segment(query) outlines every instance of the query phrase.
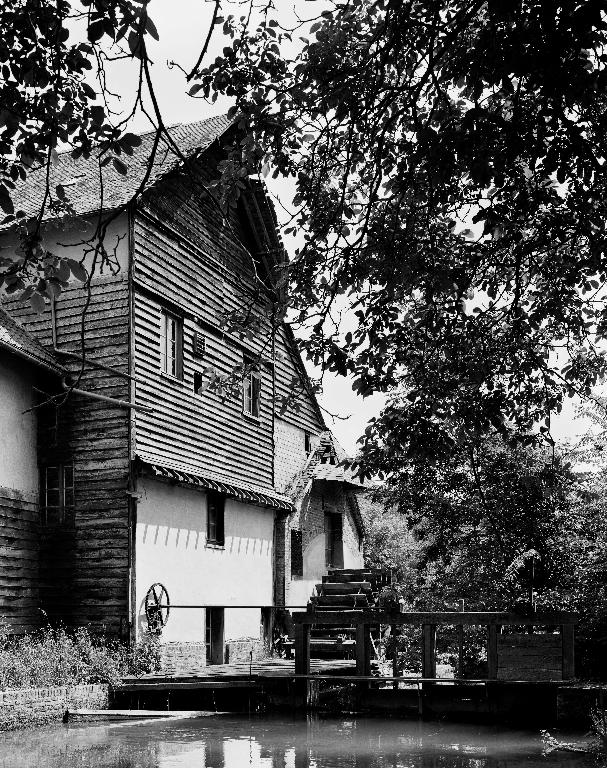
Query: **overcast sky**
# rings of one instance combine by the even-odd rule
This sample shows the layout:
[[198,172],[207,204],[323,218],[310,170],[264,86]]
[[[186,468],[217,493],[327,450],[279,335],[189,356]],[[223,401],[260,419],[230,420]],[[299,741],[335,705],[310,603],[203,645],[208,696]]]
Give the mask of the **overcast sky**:
[[[207,33],[213,5],[209,0],[153,0],[148,8],[159,32],[160,42],[149,41],[149,50],[154,62],[152,72],[156,92],[165,122],[169,126],[178,123],[190,122],[225,112],[231,104],[220,98],[214,105],[187,95],[188,87],[183,72],[176,66],[170,66],[169,62],[176,62],[186,70],[190,70],[196,61]],[[326,409],[326,422],[348,453],[355,453],[357,440],[371,417],[378,414],[385,400],[379,395],[363,399],[354,394],[348,379],[326,375],[323,394],[319,398],[322,407]],[[135,71],[120,63],[110,70],[110,87],[122,95],[122,106],[125,110],[130,108],[129,97],[136,88]],[[304,18],[312,18],[323,10],[323,0],[275,0],[284,19],[293,18],[294,11]],[[562,415],[553,419],[553,434],[556,439],[572,438],[585,428],[585,424],[575,421],[575,406],[568,402]],[[271,190],[288,209],[292,197],[291,186],[288,182],[277,183],[270,180]],[[207,61],[215,57],[223,46],[221,26],[217,26]],[[133,130],[141,131],[152,128],[143,116],[138,116],[133,124]],[[281,216],[281,207],[277,205],[277,214]],[[333,419],[329,413],[342,417]],[[287,239],[287,249],[293,244]]]

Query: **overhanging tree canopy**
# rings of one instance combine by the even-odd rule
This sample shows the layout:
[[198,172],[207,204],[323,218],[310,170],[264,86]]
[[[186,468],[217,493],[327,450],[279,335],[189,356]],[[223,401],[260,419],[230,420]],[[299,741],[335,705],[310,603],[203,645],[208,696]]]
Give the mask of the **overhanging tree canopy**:
[[[225,20],[233,41],[213,64],[202,71],[196,89],[233,96],[249,138],[233,149],[232,162],[254,171],[271,162],[275,174],[294,175],[297,188],[293,226],[306,238],[292,264],[292,305],[308,331],[305,346],[316,362],[337,373],[351,373],[361,394],[398,389],[403,394],[367,431],[365,448],[369,467],[381,467],[385,456],[438,455],[493,429],[523,439],[537,424],[548,433],[551,413],[560,409],[563,396],[577,392],[586,396],[605,371],[606,169],[607,16],[602,2],[563,0],[478,1],[354,0],[332,4],[311,26],[300,53],[289,58],[290,36],[269,13],[254,31],[235,19]],[[345,333],[336,316],[346,307],[356,314],[356,325]]]
[[[549,433],[550,417],[568,393],[587,394],[605,371],[604,337],[607,331],[605,300],[606,15],[601,0],[474,0],[361,0],[327,1],[320,17],[288,31],[270,2],[241,18],[226,16],[216,0],[212,26],[226,38],[222,56],[189,74],[191,95],[232,96],[243,134],[223,166],[226,195],[249,174],[273,172],[296,179],[295,213],[290,226],[305,238],[290,267],[292,309],[306,330],[304,344],[312,359],[330,371],[352,374],[359,393],[399,391],[400,396],[367,431],[365,451],[368,470],[402,457],[443,455],[491,430],[524,439],[536,424]],[[72,44],[64,31],[74,10],[72,3],[21,0],[2,10],[3,58],[0,203],[10,215],[10,183],[25,174],[30,161],[51,163],[56,142],[69,142],[78,153],[100,145],[99,159],[125,171],[120,155],[131,152],[133,139],[86,86],[87,66],[99,67],[103,92],[103,60],[110,50],[140,61],[140,85],[146,83],[155,109],[145,39],[157,35],[145,2],[89,0],[84,6],[89,42]],[[35,236],[28,240],[21,263],[0,264],[14,289],[26,271],[35,293],[50,296],[66,276],[60,260],[42,251]],[[50,189],[49,198],[61,209],[63,191]],[[31,268],[39,267],[40,282],[32,282]],[[164,126],[156,109],[159,136]],[[348,309],[346,327],[338,321]]]

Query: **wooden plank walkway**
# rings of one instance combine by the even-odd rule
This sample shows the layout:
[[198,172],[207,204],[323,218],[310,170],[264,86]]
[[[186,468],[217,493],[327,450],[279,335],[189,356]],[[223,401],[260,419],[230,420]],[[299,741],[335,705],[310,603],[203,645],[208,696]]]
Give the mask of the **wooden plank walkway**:
[[[293,678],[295,674],[295,661],[286,659],[267,659],[269,660],[218,665],[212,665],[196,668],[165,670],[136,677],[123,677],[121,690],[128,691],[183,689],[245,687],[249,687],[269,678]],[[310,673],[325,676],[354,674],[356,663],[352,660],[320,660],[312,659]]]

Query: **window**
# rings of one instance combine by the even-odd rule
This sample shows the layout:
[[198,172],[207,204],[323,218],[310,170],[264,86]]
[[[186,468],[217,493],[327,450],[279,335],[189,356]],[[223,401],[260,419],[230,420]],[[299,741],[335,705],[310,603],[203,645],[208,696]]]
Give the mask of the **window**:
[[183,376],[183,324],[180,318],[167,312],[163,311],[161,319],[161,370],[166,373],[180,380]]
[[66,465],[60,464],[55,466],[48,466],[42,469],[40,489],[41,495],[41,522],[46,525],[73,525],[75,501],[74,492],[74,474],[73,465]]
[[245,369],[245,376],[243,382],[243,412],[248,415],[258,419],[260,415],[261,381],[261,374],[252,361],[245,359],[244,363]]
[[307,457],[312,451],[312,442],[311,435],[307,430],[304,434],[304,443],[305,453]]
[[207,495],[207,543],[223,546],[225,538],[224,535],[224,516],[225,498],[218,493],[209,492]]

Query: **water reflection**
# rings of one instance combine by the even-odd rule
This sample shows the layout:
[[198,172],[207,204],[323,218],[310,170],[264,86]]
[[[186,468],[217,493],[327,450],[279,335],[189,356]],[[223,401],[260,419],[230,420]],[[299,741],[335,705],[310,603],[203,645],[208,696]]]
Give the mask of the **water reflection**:
[[538,735],[495,728],[376,719],[250,719],[231,716],[218,716],[199,720],[92,726],[75,725],[28,732],[17,732],[0,736],[0,768],[30,767],[49,768],[261,768],[519,768],[536,765],[546,768],[588,768],[594,763],[583,755],[564,753],[543,754],[542,744]]

